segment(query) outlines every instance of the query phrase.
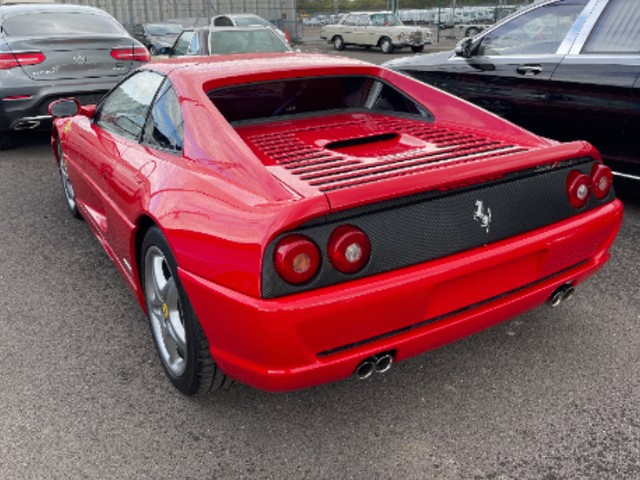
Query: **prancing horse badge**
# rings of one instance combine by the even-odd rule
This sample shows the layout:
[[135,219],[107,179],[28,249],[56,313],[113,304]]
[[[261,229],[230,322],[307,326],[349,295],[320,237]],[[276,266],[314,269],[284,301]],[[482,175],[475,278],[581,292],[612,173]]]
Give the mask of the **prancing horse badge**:
[[482,200],[476,200],[475,204],[474,220],[480,222],[480,226],[485,229],[485,230],[488,235],[491,221],[491,209],[487,207],[486,210]]

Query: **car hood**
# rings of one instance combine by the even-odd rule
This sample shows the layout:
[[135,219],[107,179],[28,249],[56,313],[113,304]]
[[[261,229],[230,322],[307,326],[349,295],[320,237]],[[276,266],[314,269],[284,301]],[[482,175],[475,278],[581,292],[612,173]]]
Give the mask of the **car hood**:
[[442,65],[447,63],[449,59],[453,54],[453,51],[446,51],[435,53],[404,57],[385,62],[383,66],[392,70],[399,71],[414,69],[418,68],[422,70],[437,70]]

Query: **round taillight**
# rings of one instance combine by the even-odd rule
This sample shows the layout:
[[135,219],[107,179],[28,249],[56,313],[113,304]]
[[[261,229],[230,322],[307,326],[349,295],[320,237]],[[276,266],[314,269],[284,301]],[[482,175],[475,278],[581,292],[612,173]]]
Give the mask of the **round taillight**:
[[601,199],[607,196],[611,189],[613,181],[612,173],[610,168],[600,163],[598,163],[593,166],[591,174],[591,180],[595,197]]
[[572,170],[567,179],[567,191],[570,203],[575,208],[581,208],[585,206],[588,201],[591,191],[592,186],[590,177],[576,170]]
[[317,271],[320,263],[320,255],[318,247],[311,240],[304,236],[295,234],[283,238],[278,243],[276,247],[274,260],[276,272],[287,282],[293,284],[301,284],[311,279]]
[[370,242],[366,234],[361,230],[356,227],[349,225],[344,225],[335,229],[330,237],[328,247],[328,255],[331,262],[336,269],[344,273],[353,273],[361,269],[367,262],[369,258],[371,250]]

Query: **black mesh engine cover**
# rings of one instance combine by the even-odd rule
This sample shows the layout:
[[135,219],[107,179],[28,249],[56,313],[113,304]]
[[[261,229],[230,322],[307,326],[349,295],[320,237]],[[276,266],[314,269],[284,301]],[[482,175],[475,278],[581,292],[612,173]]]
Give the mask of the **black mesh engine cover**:
[[[586,158],[569,161],[553,167],[544,167],[510,175],[503,179],[448,192],[428,192],[331,215],[315,222],[310,222],[295,230],[281,234],[270,243],[265,252],[262,274],[262,298],[273,298],[316,289],[413,265],[496,242],[558,222],[613,200],[615,196],[612,190],[604,199],[598,200],[592,195],[584,208],[577,210],[570,205],[567,196],[566,181],[570,170],[577,170],[589,175],[594,161]],[[321,253],[321,265],[316,275],[304,285],[292,285],[286,282],[276,273],[273,262],[275,247],[279,239],[291,233],[306,235],[317,244]],[[369,237],[371,244],[371,256],[364,268],[353,274],[343,274],[332,266],[327,256],[327,245],[333,229],[344,224],[351,224],[363,230]]]

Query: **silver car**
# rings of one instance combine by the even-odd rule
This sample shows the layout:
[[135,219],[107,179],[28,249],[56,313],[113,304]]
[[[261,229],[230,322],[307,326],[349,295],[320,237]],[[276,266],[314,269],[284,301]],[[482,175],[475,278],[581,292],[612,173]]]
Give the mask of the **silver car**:
[[84,6],[57,4],[17,4],[13,5],[0,5],[0,150],[11,148],[16,138],[15,131],[22,130],[49,129],[51,124],[48,107],[51,102],[59,98],[72,97],[78,98],[83,104],[95,103],[133,69],[150,59],[149,53],[141,43],[131,37],[115,19],[100,9]]

